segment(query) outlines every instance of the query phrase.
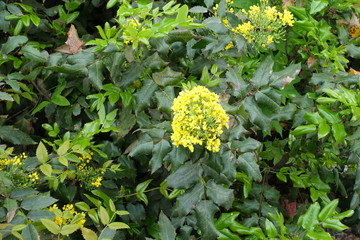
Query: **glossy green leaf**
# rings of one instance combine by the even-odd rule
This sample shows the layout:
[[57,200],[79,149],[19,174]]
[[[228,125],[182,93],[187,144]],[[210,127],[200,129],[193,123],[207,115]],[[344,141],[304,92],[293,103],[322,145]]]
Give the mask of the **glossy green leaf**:
[[265,222],[265,228],[267,235],[268,236],[272,238],[276,237],[278,236],[278,232],[274,224],[268,219],[266,219]]
[[7,142],[17,145],[28,145],[35,144],[35,141],[27,134],[22,131],[11,126],[0,126],[0,139],[1,139]]
[[96,62],[89,66],[89,78],[93,86],[98,90],[102,89],[103,83],[102,85],[104,78],[103,73],[104,65],[102,61],[94,61]]
[[310,9],[310,14],[312,15],[323,10],[324,9],[329,5],[329,2],[325,0],[315,0],[311,2]]
[[215,226],[213,221],[215,213],[218,209],[214,203],[212,201],[208,200],[203,200],[196,204],[195,212],[196,210],[196,216],[198,221],[197,223],[199,226],[201,230],[202,234],[202,238],[207,239],[216,239],[219,235],[219,233]]
[[229,213],[222,213],[220,217],[216,220],[215,225],[215,227],[219,230],[221,230],[230,226],[237,222],[236,218],[238,217],[240,213],[238,212],[233,212]]
[[30,45],[25,45],[21,50],[21,51],[24,55],[26,57],[30,60],[33,61],[42,63],[47,61],[47,57],[45,53],[40,51],[34,47]]
[[325,221],[330,217],[332,217],[335,213],[336,215],[336,209],[339,201],[338,199],[334,199],[329,203],[326,204],[324,208],[320,211],[319,216],[318,216],[320,221]]
[[309,239],[317,240],[321,239],[324,240],[333,240],[333,237],[327,232],[322,232],[308,231],[306,235]]
[[247,152],[239,156],[237,160],[238,162],[238,169],[240,169],[246,173],[250,179],[257,181],[261,181],[262,177],[259,166],[257,163],[255,154],[251,152]]
[[310,205],[306,212],[303,216],[301,226],[305,229],[309,231],[312,231],[318,224],[318,215],[320,210],[320,206],[318,202],[313,203],[315,204]]
[[338,231],[343,231],[348,228],[347,226],[342,223],[337,219],[336,219],[329,218],[324,221],[323,220],[322,226],[326,228],[332,229]]
[[151,172],[153,173],[161,167],[164,157],[169,153],[171,149],[171,145],[170,144],[167,140],[163,139],[161,141],[155,144],[153,150],[152,149],[153,154],[152,158],[150,160],[151,168]]
[[114,230],[121,229],[126,229],[130,228],[128,225],[122,222],[113,222],[109,224],[109,228]]
[[334,123],[331,128],[333,135],[336,141],[336,144],[338,144],[344,141],[344,140],[347,135],[347,134],[345,130],[345,126],[341,123]]
[[297,127],[293,130],[292,129],[291,134],[296,136],[299,135],[311,133],[315,131],[316,131],[316,125],[312,124],[308,124],[310,125],[301,125]]
[[204,194],[204,186],[200,182],[187,192],[177,198],[178,202],[178,210],[177,210],[181,215],[185,215],[188,214],[198,201],[199,201],[203,198]]
[[253,77],[251,81],[255,86],[259,88],[268,84],[270,79],[274,62],[270,56],[268,56],[259,66],[255,72]]
[[158,85],[163,86],[167,86],[172,85],[170,86],[178,85],[180,82],[184,77],[182,73],[173,71],[170,67],[166,67],[163,71],[156,73],[153,74],[153,78]]
[[324,122],[320,122],[320,124],[318,126],[318,137],[319,139],[323,138],[329,134],[331,129],[329,125],[328,124]]
[[166,179],[167,182],[169,187],[180,189],[187,189],[192,185],[200,180],[200,177],[203,171],[199,164],[193,164],[189,162],[179,168]]

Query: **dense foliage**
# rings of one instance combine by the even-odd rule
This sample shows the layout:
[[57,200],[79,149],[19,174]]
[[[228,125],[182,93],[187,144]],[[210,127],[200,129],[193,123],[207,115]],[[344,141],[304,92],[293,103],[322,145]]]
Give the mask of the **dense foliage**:
[[360,22],[360,6],[357,0],[301,0],[297,1],[237,0],[173,1],[127,0],[74,0],[52,1],[0,1],[0,239],[230,239],[333,239],[334,231],[343,231],[349,227],[357,234],[360,230],[360,98]]

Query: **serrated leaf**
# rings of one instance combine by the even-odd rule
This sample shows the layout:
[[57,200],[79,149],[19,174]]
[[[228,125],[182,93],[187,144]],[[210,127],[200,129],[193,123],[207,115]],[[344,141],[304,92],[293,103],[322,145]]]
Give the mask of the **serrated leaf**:
[[30,45],[25,45],[21,50],[21,51],[24,55],[26,57],[30,60],[32,61],[39,62],[45,62],[47,61],[47,57],[45,53],[40,51],[34,47]]
[[48,159],[48,153],[45,146],[41,141],[36,149],[36,156],[39,161],[39,162],[44,163],[46,163]]
[[81,228],[82,236],[83,236],[85,240],[97,240],[98,238],[98,237],[95,232],[87,228],[83,227]]
[[356,59],[359,59],[360,57],[360,47],[355,46],[352,42],[351,44],[350,44],[346,46],[346,50],[349,54],[352,57]]
[[19,36],[13,36],[9,37],[6,43],[2,44],[0,53],[1,52],[3,54],[8,54],[15,49],[28,41],[28,38],[25,36],[17,35]]
[[158,223],[160,227],[160,231],[159,233],[160,239],[169,240],[175,240],[176,236],[175,228],[173,226],[171,222],[165,214],[161,211],[159,216],[159,220]]
[[251,122],[260,127],[260,129],[265,133],[263,134],[267,134],[271,131],[270,130],[271,119],[263,113],[261,108],[259,107],[254,98],[254,96],[252,96],[246,98],[244,105],[245,110],[249,113],[250,119]]
[[218,209],[214,203],[212,201],[208,200],[204,200],[202,201],[201,201],[197,204],[195,209],[196,213],[197,223],[200,229],[201,229],[202,237],[204,239],[216,239],[219,235],[219,233],[214,224],[214,215]]
[[259,88],[268,84],[270,79],[271,73],[272,75],[272,70],[274,62],[271,57],[272,56],[268,56],[259,66],[256,71],[255,70],[254,76],[251,80],[251,81],[255,86]]
[[206,187],[206,193],[209,198],[215,203],[220,206],[226,207],[225,208],[225,209],[229,209],[231,207],[234,200],[234,194],[232,189],[227,189],[220,185],[215,183],[216,182],[212,179],[207,182]]
[[35,227],[31,224],[27,224],[25,228],[22,230],[21,235],[24,238],[22,239],[29,240],[38,240],[38,233]]
[[102,61],[95,61],[95,63],[91,64],[88,69],[89,69],[89,78],[92,84],[97,90],[101,90],[103,85],[102,83],[104,79],[103,73],[102,72],[104,68],[104,65]]
[[151,159],[150,158],[151,169],[151,173],[153,173],[161,167],[164,157],[169,153],[171,149],[171,145],[170,144],[167,140],[163,139],[161,141],[155,144],[153,150],[152,149],[153,155]]
[[196,185],[190,190],[179,197],[177,198],[178,200],[178,207],[177,211],[182,215],[185,215],[189,213],[196,203],[202,199],[204,195],[204,186],[200,182]]
[[126,229],[130,228],[128,225],[122,222],[113,222],[109,224],[109,228],[115,230],[122,229]]
[[52,166],[50,164],[44,163],[46,164],[42,164],[40,167],[41,172],[45,175],[49,177],[51,176],[52,172]]
[[170,67],[166,67],[163,71],[156,73],[153,74],[153,78],[156,83],[161,86],[166,86],[170,85],[173,86],[179,84],[180,81],[183,80],[184,77],[182,73],[173,71]]
[[52,233],[56,235],[60,233],[60,229],[59,225],[58,225],[53,221],[49,219],[41,219],[41,222],[46,228],[48,230]]
[[187,189],[193,184],[199,181],[201,175],[203,171],[199,164],[193,164],[189,162],[179,168],[166,179],[169,187],[180,189]]
[[62,225],[60,232],[60,234],[65,235],[69,235],[81,228],[81,225],[79,224],[67,224],[63,226]]
[[67,140],[61,144],[57,151],[58,155],[62,156],[62,155],[66,154],[69,149],[70,144],[70,140]]
[[102,224],[105,225],[107,225],[109,223],[110,219],[110,217],[106,209],[102,206],[100,206],[98,212],[98,214]]
[[144,63],[143,63],[145,67],[147,67],[153,70],[159,70],[163,68],[167,65],[168,65],[168,62],[166,62],[161,58],[157,52],[154,53],[154,54],[149,57],[145,59]]
[[250,152],[248,152],[239,156],[237,160],[238,162],[238,168],[244,171],[250,179],[257,181],[261,181],[262,177],[259,166],[256,161],[256,157],[254,153]]

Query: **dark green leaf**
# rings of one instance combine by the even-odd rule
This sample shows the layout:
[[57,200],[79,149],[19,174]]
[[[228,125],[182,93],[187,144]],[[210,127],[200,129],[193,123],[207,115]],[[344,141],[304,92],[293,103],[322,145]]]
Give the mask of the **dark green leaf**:
[[2,44],[1,50],[0,52],[3,54],[8,54],[15,49],[28,41],[28,39],[26,36],[22,36],[21,35],[17,36],[13,36],[9,37],[6,43]]
[[271,57],[272,56],[268,56],[259,66],[257,70],[255,71],[254,76],[251,81],[255,86],[259,88],[268,84],[270,79],[271,73],[272,75],[272,70],[274,62]]
[[184,77],[182,73],[173,71],[170,67],[166,67],[163,71],[156,73],[152,74],[154,75],[152,76],[156,83],[161,86],[175,85],[179,84],[180,81],[183,80]]
[[103,85],[102,84],[104,77],[102,72],[104,68],[104,65],[102,61],[95,61],[95,63],[89,66],[89,78],[92,84],[97,90],[101,90]]
[[234,194],[232,189],[227,189],[220,185],[215,183],[215,181],[211,179],[207,182],[206,187],[206,193],[209,198],[215,203],[220,206],[226,207],[225,208],[225,209],[229,209],[231,207],[234,200]]
[[173,226],[171,222],[165,214],[161,211],[159,217],[159,221],[158,223],[160,227],[160,231],[159,233],[160,239],[169,240],[175,240],[176,236],[175,228]]
[[262,177],[259,166],[257,163],[255,154],[252,152],[248,152],[239,156],[237,160],[238,162],[238,168],[245,172],[248,176],[251,179],[257,181],[261,181]]
[[54,213],[47,210],[31,210],[27,215],[28,218],[35,222],[41,221],[39,220],[42,218],[51,219],[56,216],[55,215]]
[[199,181],[201,175],[203,171],[199,164],[193,164],[189,162],[182,166],[173,173],[167,178],[167,182],[169,187],[180,189],[187,189],[193,184]]
[[40,52],[39,50],[34,47],[30,45],[29,45],[22,47],[21,51],[24,55],[26,57],[30,60],[32,61],[39,62],[46,62],[48,57],[48,54],[44,52]]
[[171,145],[170,144],[167,140],[163,139],[161,141],[155,144],[152,153],[153,151],[153,155],[150,161],[152,171],[151,169],[152,174],[153,173],[162,166],[162,163],[165,156],[169,153],[171,149]]
[[215,226],[213,221],[215,213],[218,209],[214,203],[212,201],[208,200],[204,200],[199,202],[196,206],[195,211],[196,211],[197,223],[201,230],[203,240],[204,239],[216,239],[219,235],[219,233]]
[[144,66],[149,68],[153,70],[159,70],[165,67],[168,63],[169,62],[166,62],[161,58],[157,52],[154,53],[154,54],[147,58],[146,59],[143,64],[144,64]]
[[29,240],[38,240],[38,233],[35,227],[31,224],[27,224],[25,228],[22,230],[22,234],[21,235],[24,239]]
[[245,101],[244,106],[246,110],[249,114],[251,122],[252,122],[258,126],[259,126],[262,131],[266,134],[268,134],[270,131],[270,127],[271,119],[263,113],[261,109],[256,102],[253,96],[249,97],[247,97]]
[[204,187],[202,183],[200,181],[198,184],[193,187],[193,188],[184,194],[179,197],[178,198],[178,206],[177,210],[180,215],[186,215],[190,212],[197,202],[201,200],[203,198],[204,194]]
[[27,210],[33,210],[40,209],[48,207],[53,204],[57,201],[55,198],[46,196],[33,196],[35,197],[30,197],[26,199],[21,203],[21,207]]
[[313,0],[311,3],[310,10],[310,14],[312,15],[323,10],[325,7],[329,5],[329,2],[325,0]]
[[194,13],[205,13],[209,10],[207,8],[200,6],[195,6],[191,8],[190,7],[189,12]]
[[30,136],[23,132],[11,126],[0,126],[0,138],[5,141],[9,142],[13,144],[20,145],[26,145],[35,144],[35,142]]
[[358,59],[360,58],[360,47],[355,46],[352,42],[351,44],[347,45],[346,48],[347,51],[351,57]]
[[137,111],[141,111],[147,107],[150,106],[151,100],[151,99],[154,95],[155,90],[159,87],[158,86],[154,81],[147,79],[145,81],[144,79],[143,85],[140,91],[133,95],[135,95],[137,103]]

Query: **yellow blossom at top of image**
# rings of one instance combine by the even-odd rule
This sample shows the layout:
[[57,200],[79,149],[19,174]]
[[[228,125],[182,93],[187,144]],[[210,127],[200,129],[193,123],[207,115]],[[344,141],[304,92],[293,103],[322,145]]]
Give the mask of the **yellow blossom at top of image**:
[[172,108],[174,115],[172,124],[173,134],[170,136],[175,146],[181,145],[187,148],[191,151],[194,151],[194,145],[205,145],[205,148],[210,151],[217,152],[220,150],[220,141],[219,137],[222,132],[222,127],[228,127],[228,121],[229,119],[225,111],[219,103],[219,97],[217,94],[210,92],[205,86],[198,86],[192,89],[180,92],[179,96],[174,100]]
[[267,6],[264,11],[265,15],[268,20],[272,21],[276,20],[278,11],[277,11],[275,7],[273,7]]

